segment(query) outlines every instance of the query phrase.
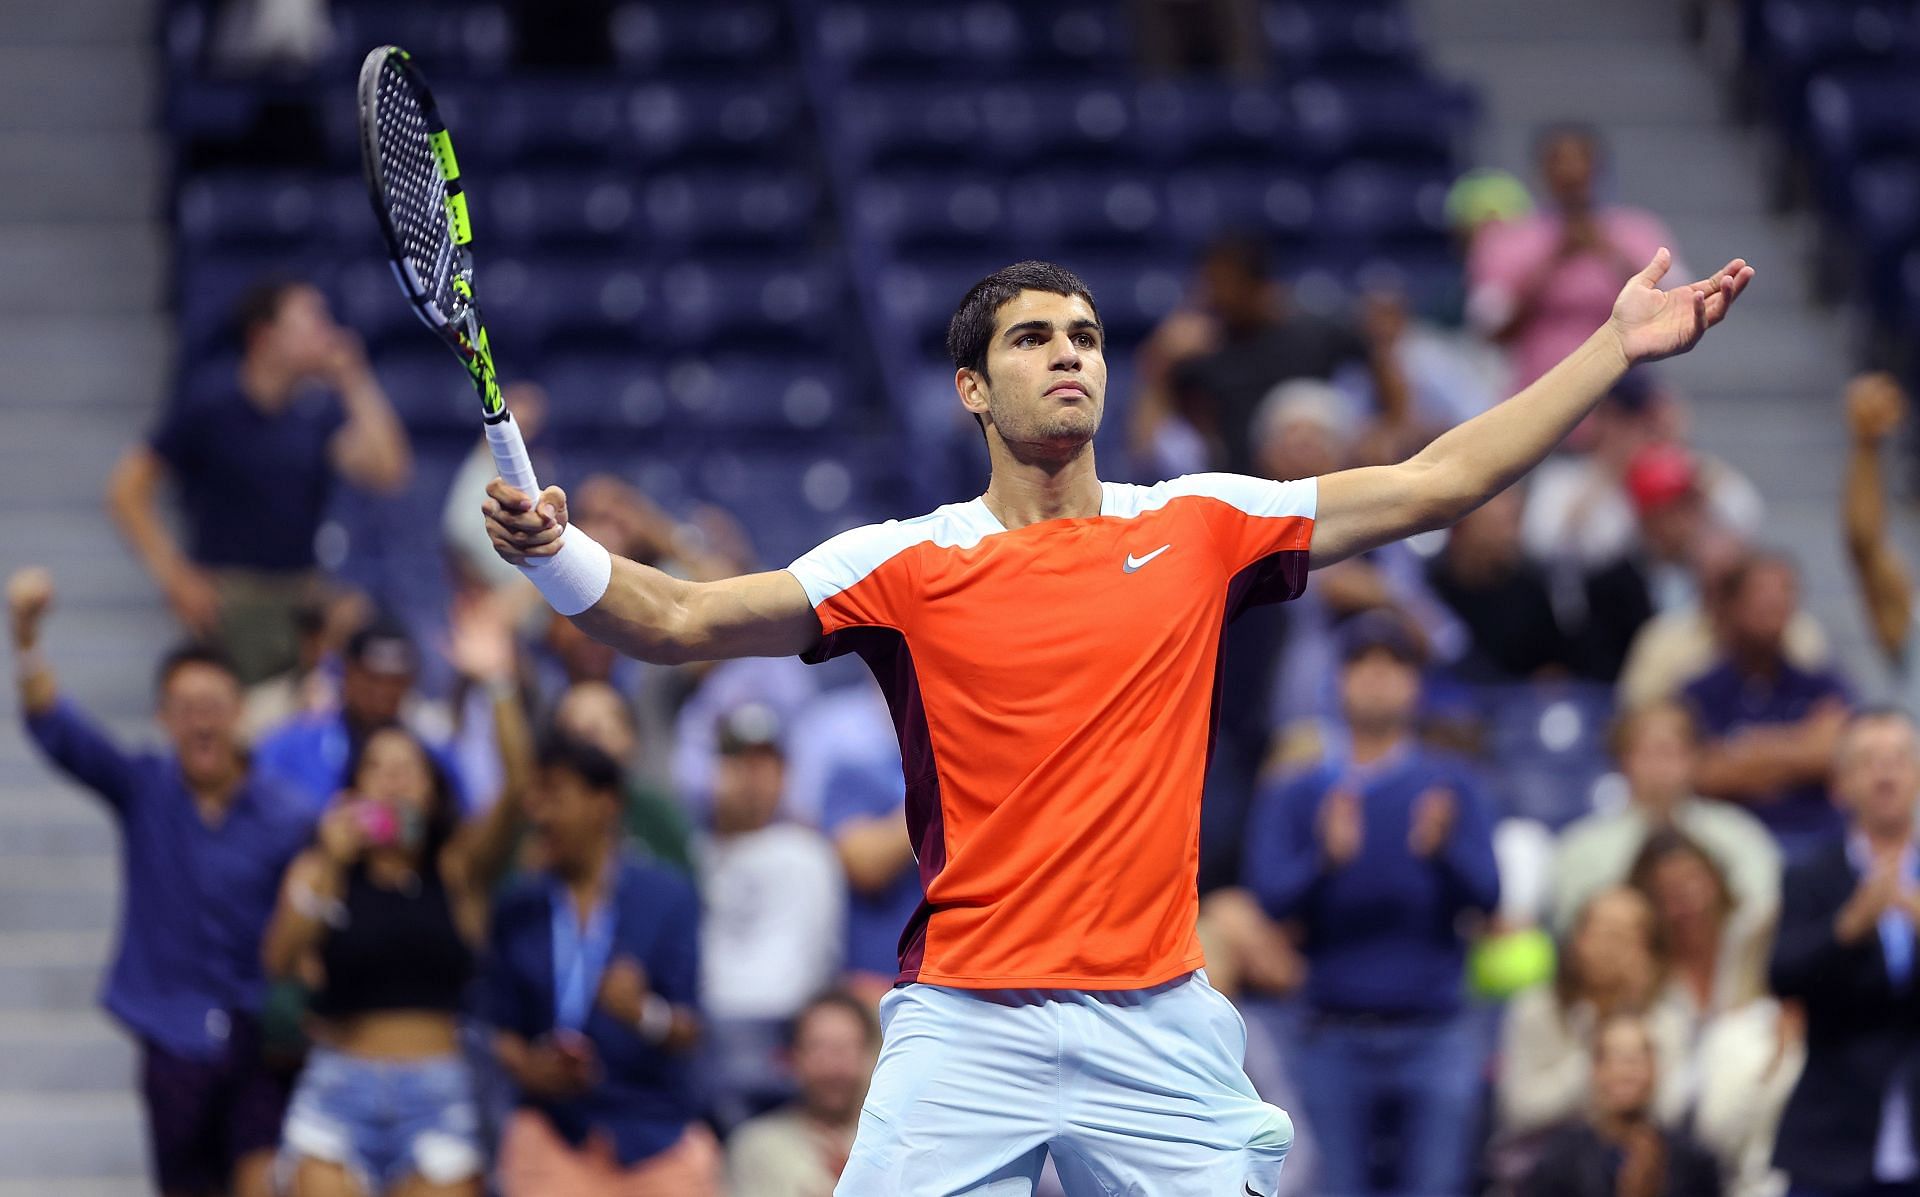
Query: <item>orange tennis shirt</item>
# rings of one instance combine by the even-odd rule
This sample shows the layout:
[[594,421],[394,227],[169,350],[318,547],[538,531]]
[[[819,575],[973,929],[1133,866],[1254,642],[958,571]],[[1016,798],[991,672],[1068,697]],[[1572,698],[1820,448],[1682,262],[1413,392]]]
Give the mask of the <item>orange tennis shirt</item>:
[[1314,480],[1283,483],[1226,474],[1201,474],[1145,487],[1106,482],[1099,516],[1004,529],[980,499],[946,506],[920,518],[855,528],[826,542],[789,566],[816,609],[824,634],[807,661],[858,652],[886,693],[901,745],[908,826],[926,897],[900,939],[901,980],[968,988],[1135,989],[1160,984],[1204,965],[1196,930],[1201,795],[1212,744],[1223,626],[1247,605],[1295,598],[1305,586],[1317,491]]

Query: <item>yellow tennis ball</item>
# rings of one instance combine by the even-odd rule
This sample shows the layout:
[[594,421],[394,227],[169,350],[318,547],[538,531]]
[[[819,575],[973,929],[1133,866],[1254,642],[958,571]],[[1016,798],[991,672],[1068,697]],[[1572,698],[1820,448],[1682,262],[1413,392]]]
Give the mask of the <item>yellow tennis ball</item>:
[[1507,998],[1520,991],[1550,979],[1555,970],[1555,950],[1551,938],[1537,928],[1484,937],[1469,953],[1468,972],[1470,986],[1477,996],[1495,1000]]

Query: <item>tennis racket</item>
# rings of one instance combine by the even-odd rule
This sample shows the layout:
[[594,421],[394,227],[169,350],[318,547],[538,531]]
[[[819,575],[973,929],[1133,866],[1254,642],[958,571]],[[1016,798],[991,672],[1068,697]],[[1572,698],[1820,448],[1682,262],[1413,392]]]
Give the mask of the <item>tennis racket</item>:
[[359,119],[365,174],[375,214],[385,238],[399,285],[420,318],[452,349],[466,367],[481,402],[486,435],[501,478],[533,499],[541,493],[522,436],[502,398],[485,326],[474,298],[471,223],[452,142],[423,76],[404,49],[387,44],[368,53],[358,81]]

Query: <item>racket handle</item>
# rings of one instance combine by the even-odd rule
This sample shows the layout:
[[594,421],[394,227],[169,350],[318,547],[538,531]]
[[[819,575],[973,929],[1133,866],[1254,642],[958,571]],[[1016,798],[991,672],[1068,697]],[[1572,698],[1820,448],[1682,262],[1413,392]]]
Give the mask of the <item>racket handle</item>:
[[536,478],[521,432],[508,413],[503,419],[485,425],[486,436],[500,476],[505,482],[526,494],[530,500],[537,500],[541,490]]

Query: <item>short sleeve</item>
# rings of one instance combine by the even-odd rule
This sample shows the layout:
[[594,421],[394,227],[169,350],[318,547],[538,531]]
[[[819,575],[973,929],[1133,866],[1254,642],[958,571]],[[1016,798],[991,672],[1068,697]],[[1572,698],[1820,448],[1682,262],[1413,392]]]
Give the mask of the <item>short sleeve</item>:
[[1253,564],[1267,562],[1297,569],[1297,582],[1288,598],[1298,594],[1304,583],[1317,503],[1317,478],[1283,482],[1237,474],[1214,473],[1187,476],[1174,484],[1178,489],[1213,500],[1206,508],[1206,518],[1223,561],[1230,573],[1237,574]]
[[801,584],[822,626],[822,642],[802,657],[810,663],[822,662],[850,649],[852,643],[839,633],[860,628],[883,628],[904,632],[917,590],[916,547],[930,539],[918,521],[891,521],[844,531],[794,561],[787,569]]
[[196,460],[196,451],[204,438],[196,432],[196,420],[193,406],[177,395],[167,406],[158,423],[148,437],[148,447],[176,474],[191,473]]

